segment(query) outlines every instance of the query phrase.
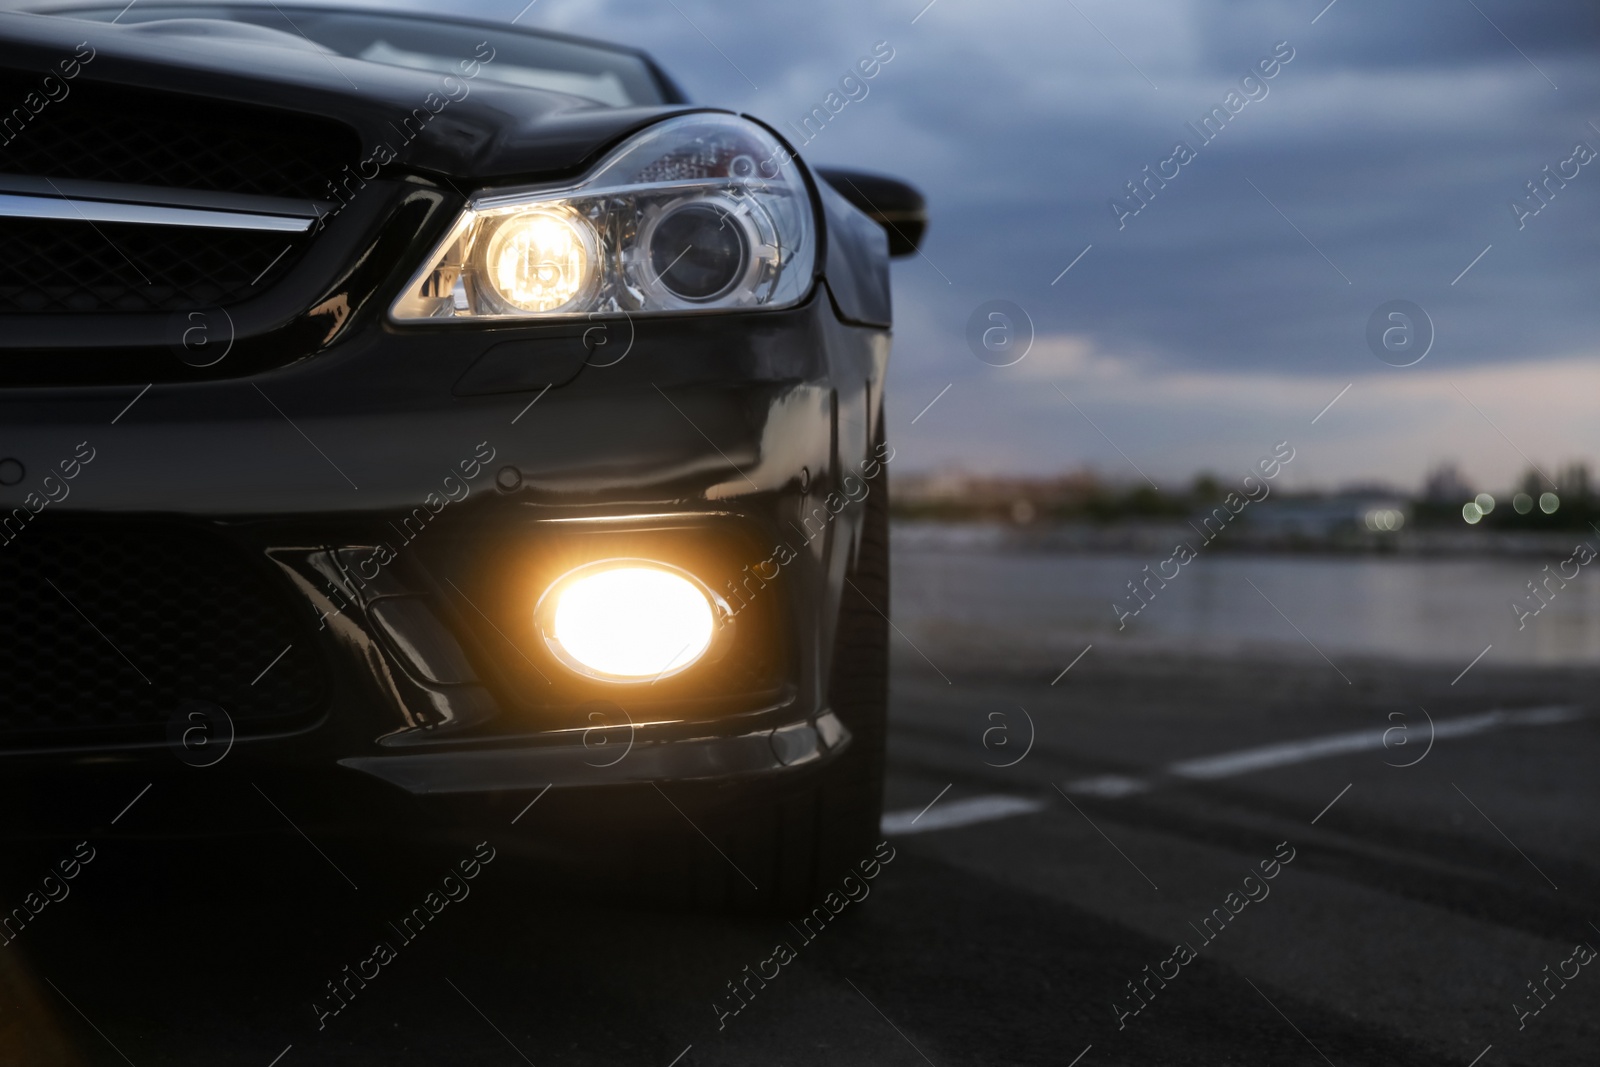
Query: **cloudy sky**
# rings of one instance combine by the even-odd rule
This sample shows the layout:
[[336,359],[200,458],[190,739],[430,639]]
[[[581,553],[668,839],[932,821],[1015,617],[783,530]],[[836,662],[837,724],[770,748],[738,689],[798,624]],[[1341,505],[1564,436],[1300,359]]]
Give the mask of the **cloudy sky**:
[[[1534,461],[1545,469],[1600,453],[1600,362],[1596,362],[1600,163],[1569,162],[1579,141],[1600,150],[1600,8],[1587,0],[1322,0],[934,0],[819,0],[801,5],[765,0],[535,0],[521,21],[649,48],[698,101],[740,109],[781,125],[819,105],[844,72],[882,40],[895,51],[865,99],[849,104],[802,153],[810,160],[886,171],[925,190],[934,221],[922,255],[896,263],[897,338],[891,381],[891,427],[909,468],[1047,473],[1087,464],[1113,477],[1184,480],[1201,468],[1240,469],[1285,438],[1298,449],[1291,476],[1302,486],[1375,478],[1410,486],[1439,459],[1457,458],[1472,481],[1499,489]],[[1422,306],[1437,336],[1422,362],[1399,369],[1376,359],[1365,338],[1370,315],[1396,298]],[[978,360],[966,341],[968,318],[988,300],[1010,300],[1030,318],[1036,339],[1022,362],[1000,368]],[[1148,167],[1176,173],[1138,213],[1119,218],[1110,201]],[[1548,168],[1571,175],[1537,214],[1519,219],[1510,206]],[[1239,110],[1209,144],[1186,125],[1230,104]],[[471,0],[481,16],[511,20],[527,0]],[[1274,51],[1292,57],[1264,84],[1239,82]],[[1186,163],[1166,163],[1181,140],[1195,152]]]

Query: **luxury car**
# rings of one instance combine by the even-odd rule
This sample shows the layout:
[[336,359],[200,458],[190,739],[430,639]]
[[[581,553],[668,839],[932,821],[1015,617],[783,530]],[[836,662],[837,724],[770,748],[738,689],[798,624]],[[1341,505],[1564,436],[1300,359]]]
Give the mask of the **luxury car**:
[[225,833],[272,827],[307,836],[484,828],[531,849],[605,830],[624,859],[713,903],[804,903],[820,880],[871,854],[881,805],[886,703],[888,443],[882,409],[891,322],[887,258],[914,251],[925,221],[920,195],[892,178],[809,168],[777,129],[727,110],[695,106],[646,54],[601,43],[438,15],[250,4],[33,5],[0,21],[0,575],[9,608],[0,641],[0,761],[11,835]]

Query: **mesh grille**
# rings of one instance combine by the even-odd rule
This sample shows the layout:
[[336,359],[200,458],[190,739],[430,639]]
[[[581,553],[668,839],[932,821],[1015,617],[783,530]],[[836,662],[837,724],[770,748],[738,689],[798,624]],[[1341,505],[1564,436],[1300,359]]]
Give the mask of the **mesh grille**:
[[179,311],[227,305],[267,289],[296,259],[305,237],[279,233],[11,218],[0,224],[0,313],[26,314]]
[[[0,171],[28,175],[313,199],[327,197],[327,185],[342,167],[360,159],[360,141],[349,128],[328,120],[269,109],[75,80],[67,97],[51,102],[35,115],[25,108],[0,116],[8,142],[0,146]],[[17,101],[38,96],[38,75],[0,72],[0,100]]]
[[265,561],[257,561],[204,528],[168,522],[52,521],[45,515],[21,526],[8,514],[7,544],[0,544],[0,592],[11,609],[0,615],[0,743],[104,743],[116,740],[163,740],[168,722],[186,701],[207,701],[224,708],[242,735],[292,727],[317,712],[325,696],[325,676],[300,610],[309,613]]

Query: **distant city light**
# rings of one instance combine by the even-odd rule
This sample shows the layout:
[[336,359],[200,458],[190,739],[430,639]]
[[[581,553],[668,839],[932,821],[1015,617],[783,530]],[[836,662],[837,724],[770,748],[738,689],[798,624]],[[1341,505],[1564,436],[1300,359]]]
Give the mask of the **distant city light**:
[[1476,524],[1480,522],[1484,513],[1477,503],[1473,502],[1468,502],[1462,506],[1462,515],[1465,521],[1469,524]]
[[1531,512],[1534,504],[1533,498],[1528,493],[1517,493],[1513,499],[1513,508],[1518,514],[1525,515]]
[[1495,501],[1492,495],[1485,493],[1480,493],[1476,497],[1474,502],[1482,514],[1486,515],[1492,512],[1495,506]]
[[1399,530],[1404,524],[1404,514],[1398,510],[1388,509],[1374,509],[1366,512],[1364,516],[1364,522],[1368,529],[1377,532],[1390,532]]
[[1560,502],[1558,497],[1555,493],[1545,492],[1539,497],[1539,506],[1542,512],[1546,514],[1554,514],[1558,509]]

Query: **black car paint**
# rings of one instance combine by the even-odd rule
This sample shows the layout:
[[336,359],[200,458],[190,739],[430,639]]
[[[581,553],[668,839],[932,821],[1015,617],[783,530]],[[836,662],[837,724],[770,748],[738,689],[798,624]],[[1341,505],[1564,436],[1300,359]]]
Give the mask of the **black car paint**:
[[[54,514],[193,517],[274,560],[305,596],[308,622],[330,610],[315,554],[379,542],[453,464],[487,442],[494,457],[471,481],[471,497],[434,536],[441,543],[522,526],[561,530],[560,519],[609,519],[644,530],[665,520],[739,530],[751,545],[803,541],[791,533],[880,442],[890,316],[884,232],[825,184],[812,183],[822,250],[812,295],[796,309],[728,314],[618,318],[539,327],[449,323],[396,327],[386,308],[472,191],[573,179],[629,134],[687,107],[609,110],[556,94],[483,84],[411,144],[335,218],[291,276],[262,298],[227,309],[233,347],[219,364],[199,369],[179,358],[170,316],[9,317],[0,350],[0,453],[36,472],[88,440],[98,455]],[[335,690],[319,722],[288,736],[239,739],[226,773],[328,771],[343,758],[382,778],[372,762],[399,747],[459,753],[518,745],[557,753],[564,780],[544,756],[497,786],[597,783],[576,728],[542,729],[484,686],[433,684],[375,620],[372,599],[349,588],[336,625],[317,631],[317,653],[334,667]],[[87,37],[98,52],[92,77],[189,94],[245,100],[340,118],[372,146],[435,82],[435,76],[341,59],[359,91],[317,54],[253,52],[210,41],[203,49],[94,23],[5,14],[0,21],[9,66],[40,69]],[[826,712],[828,657],[845,571],[860,534],[861,506],[853,501],[804,546],[780,578],[793,671],[786,700],[708,719],[679,711],[638,727],[638,744],[659,753],[634,765],[666,776],[768,773],[820,761],[848,740]],[[13,786],[69,766],[121,783],[180,766],[158,741],[145,744],[3,753]],[[409,553],[398,590],[433,603],[470,660],[482,664],[508,653],[479,645],[449,584],[462,576],[430,569],[424,551]],[[33,476],[0,491],[4,515],[38,498]]]

